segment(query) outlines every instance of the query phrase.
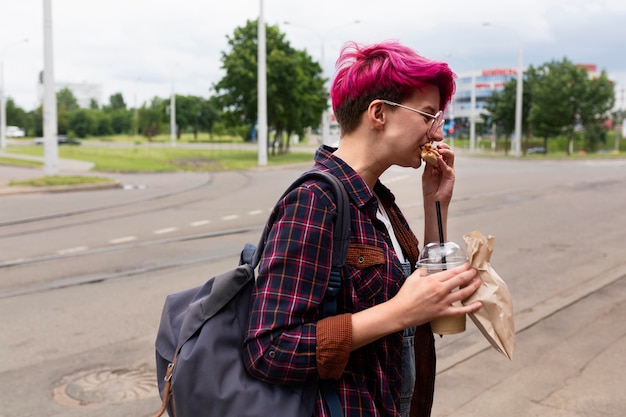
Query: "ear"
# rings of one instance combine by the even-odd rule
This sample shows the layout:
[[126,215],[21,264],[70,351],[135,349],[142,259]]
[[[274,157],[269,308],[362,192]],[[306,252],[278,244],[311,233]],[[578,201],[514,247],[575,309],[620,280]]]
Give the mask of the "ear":
[[374,101],[370,103],[366,112],[366,116],[371,127],[376,130],[382,130],[384,127],[386,121],[386,117],[383,104],[381,101]]

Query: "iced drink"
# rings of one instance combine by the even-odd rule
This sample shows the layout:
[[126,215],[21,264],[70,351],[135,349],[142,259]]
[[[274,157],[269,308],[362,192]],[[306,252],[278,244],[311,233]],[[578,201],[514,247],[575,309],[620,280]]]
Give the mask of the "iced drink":
[[[435,273],[462,265],[469,261],[465,252],[458,244],[452,242],[445,242],[441,243],[430,243],[424,247],[420,254],[416,267],[421,270],[423,275],[427,275]],[[459,333],[465,331],[466,325],[466,317],[463,313],[462,315],[445,316],[434,319],[430,322],[433,333],[443,335],[447,335]],[[461,305],[459,301],[458,305]]]

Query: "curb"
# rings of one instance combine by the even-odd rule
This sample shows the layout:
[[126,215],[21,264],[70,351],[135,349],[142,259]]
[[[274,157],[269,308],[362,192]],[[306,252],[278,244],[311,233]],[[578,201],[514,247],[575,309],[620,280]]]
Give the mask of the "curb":
[[57,193],[68,192],[85,191],[100,190],[120,188],[123,186],[119,181],[115,180],[114,182],[95,184],[87,184],[64,186],[44,186],[40,187],[30,186],[32,187],[18,186],[0,187],[0,195],[9,195],[29,193]]

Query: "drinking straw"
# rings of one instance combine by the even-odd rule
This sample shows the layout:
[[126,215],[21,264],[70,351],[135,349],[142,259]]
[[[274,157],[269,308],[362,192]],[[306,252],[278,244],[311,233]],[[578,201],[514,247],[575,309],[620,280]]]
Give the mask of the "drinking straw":
[[446,264],[447,260],[446,262],[445,252],[443,251],[444,247],[444,238],[442,220],[440,202],[438,199],[435,203],[436,203],[436,210],[438,226],[439,240],[440,246],[442,250],[442,252],[441,257],[443,266],[443,270],[447,270]]

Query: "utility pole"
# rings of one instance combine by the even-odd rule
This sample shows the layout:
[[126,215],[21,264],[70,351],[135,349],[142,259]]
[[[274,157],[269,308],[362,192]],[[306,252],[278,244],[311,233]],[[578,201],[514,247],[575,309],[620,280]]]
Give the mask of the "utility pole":
[[523,89],[523,75],[524,71],[523,66],[523,50],[521,46],[518,51],[518,70],[516,86],[516,94],[515,117],[515,138],[514,147],[512,150],[512,154],[516,157],[520,157],[522,154],[521,146],[522,138],[522,111]]
[[58,174],[58,145],[57,138],[58,134],[57,107],[56,95],[54,82],[53,59],[52,24],[51,0],[43,0],[44,12],[44,69],[43,73],[44,81],[43,121],[44,143],[44,162],[46,175],[53,176]]
[[267,118],[267,100],[266,67],[266,35],[264,19],[264,1],[260,0],[260,10],[258,22],[258,38],[257,42],[258,50],[257,49],[258,71],[257,117],[258,157],[258,166],[267,166],[267,137],[268,133]]
[[176,146],[176,101],[174,85],[174,77],[172,74],[172,89],[170,103],[170,130],[171,146],[174,147]]
[[624,105],[624,87],[622,87],[621,92],[621,96],[620,105],[618,106],[615,127],[615,153],[619,153],[620,146],[620,142],[623,137],[624,131],[624,125],[623,127],[624,121],[622,112],[622,108]]

